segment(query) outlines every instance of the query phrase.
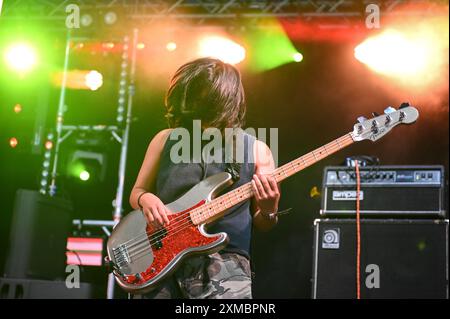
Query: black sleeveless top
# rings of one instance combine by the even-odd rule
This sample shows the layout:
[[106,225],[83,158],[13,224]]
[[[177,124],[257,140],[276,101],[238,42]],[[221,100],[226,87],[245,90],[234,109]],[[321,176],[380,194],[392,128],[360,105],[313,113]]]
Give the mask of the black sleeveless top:
[[[169,134],[163,149],[161,156],[159,170],[157,175],[156,188],[156,195],[165,203],[173,202],[189,190],[203,179],[218,173],[226,171],[229,164],[225,164],[224,149],[222,146],[222,159],[221,163],[206,163],[203,161],[200,163],[188,162],[190,163],[174,163],[170,157],[170,151],[172,146],[180,141],[171,139]],[[209,233],[226,232],[229,237],[229,243],[223,252],[234,252],[249,257],[250,255],[250,249],[252,226],[252,219],[250,209],[250,199],[230,209],[226,215],[207,227]],[[229,188],[225,192],[229,191],[251,181],[255,170],[255,166],[253,156],[253,146],[255,137],[241,130],[243,134],[243,162],[240,166],[240,178]]]

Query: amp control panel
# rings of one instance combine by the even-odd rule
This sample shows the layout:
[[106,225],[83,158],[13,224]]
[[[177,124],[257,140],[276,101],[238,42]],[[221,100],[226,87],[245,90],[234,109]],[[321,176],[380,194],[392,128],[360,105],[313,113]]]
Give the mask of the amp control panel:
[[[439,167],[433,168],[409,169],[403,166],[398,168],[390,167],[371,166],[369,167],[362,167],[359,169],[360,173],[360,179],[361,185],[365,184],[376,185],[441,185],[443,176],[442,175],[442,169]],[[356,184],[356,172],[354,168],[348,167],[337,167],[335,168],[329,167],[326,172],[324,184],[327,186],[336,185],[352,185]]]

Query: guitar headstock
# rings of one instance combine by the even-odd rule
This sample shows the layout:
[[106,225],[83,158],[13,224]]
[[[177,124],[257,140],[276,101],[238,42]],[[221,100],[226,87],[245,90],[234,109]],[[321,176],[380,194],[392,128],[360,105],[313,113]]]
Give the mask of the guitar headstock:
[[386,134],[394,127],[400,124],[409,124],[413,123],[418,119],[419,113],[417,109],[407,103],[403,103],[397,111],[394,107],[389,107],[384,110],[384,115],[373,114],[375,115],[372,119],[367,119],[363,117],[358,118],[359,123],[355,124],[353,132],[351,134],[354,141],[370,140],[374,142]]

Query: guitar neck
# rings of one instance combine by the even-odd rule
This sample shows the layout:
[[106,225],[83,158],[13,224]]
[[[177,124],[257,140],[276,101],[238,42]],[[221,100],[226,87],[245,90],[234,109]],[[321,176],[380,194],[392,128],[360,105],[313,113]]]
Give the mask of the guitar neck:
[[[230,208],[254,196],[251,183],[249,182],[225,194],[218,197],[210,202],[195,209],[190,212],[191,219],[195,225],[214,221],[224,215],[225,211]],[[351,132],[298,158],[274,170],[272,175],[279,183],[288,177],[293,175],[338,151],[346,147],[354,142]]]

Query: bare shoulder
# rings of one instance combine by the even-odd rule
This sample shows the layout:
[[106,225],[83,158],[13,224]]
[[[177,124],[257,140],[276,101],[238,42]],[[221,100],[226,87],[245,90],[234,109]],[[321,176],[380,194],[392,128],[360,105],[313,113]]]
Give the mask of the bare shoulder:
[[275,167],[272,153],[268,145],[264,142],[260,140],[255,140],[254,147],[253,147],[255,162],[255,169],[257,173],[263,173],[261,174],[270,173]]
[[150,143],[149,148],[158,148],[162,149],[170,133],[173,129],[171,128],[167,128],[169,129],[164,129],[158,132],[153,138]]
[[146,151],[147,157],[153,156],[157,156],[162,153],[165,143],[172,130],[173,129],[164,129],[160,131],[151,139]]
[[270,149],[268,145],[264,142],[260,140],[256,139],[254,143],[254,148],[255,152],[270,152]]
[[173,128],[168,128],[160,131],[155,135],[154,139],[157,139],[165,141],[169,135],[173,130]]

